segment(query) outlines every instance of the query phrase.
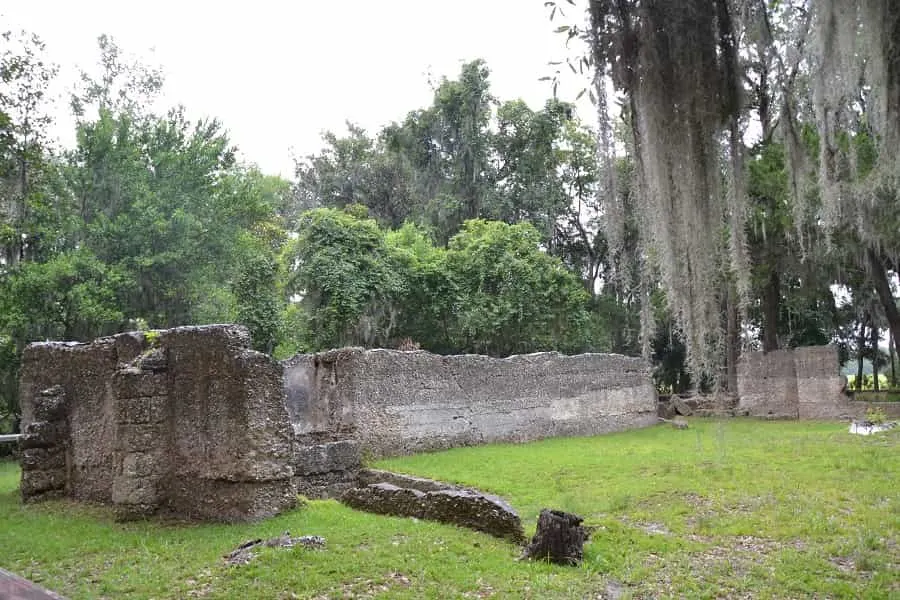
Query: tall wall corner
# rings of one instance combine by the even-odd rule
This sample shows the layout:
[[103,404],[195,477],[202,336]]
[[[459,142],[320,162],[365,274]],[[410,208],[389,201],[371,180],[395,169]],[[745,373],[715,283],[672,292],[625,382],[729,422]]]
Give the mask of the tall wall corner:
[[297,503],[292,465],[293,436],[285,407],[281,365],[269,357],[251,350],[247,328],[228,324],[155,331],[151,334],[127,333],[86,344],[43,343],[30,345],[24,354],[20,383],[24,430],[21,492],[26,502],[60,495],[114,506],[118,519],[129,519],[160,513],[193,520],[242,521],[271,516]]

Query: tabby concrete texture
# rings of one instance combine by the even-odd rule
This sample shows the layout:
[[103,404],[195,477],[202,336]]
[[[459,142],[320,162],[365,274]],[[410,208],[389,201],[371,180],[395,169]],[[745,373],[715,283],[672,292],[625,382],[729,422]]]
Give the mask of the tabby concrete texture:
[[738,366],[739,412],[761,417],[803,419],[831,419],[862,418],[870,404],[854,401],[841,391],[846,383],[840,371],[837,347],[828,345],[780,350],[767,353],[758,352],[744,353]]
[[556,436],[591,435],[656,424],[656,394],[646,361],[617,355],[589,354],[566,356],[555,353],[539,353],[499,359],[478,355],[439,356],[423,351],[370,350],[345,348],[312,355],[303,355],[285,361],[285,386],[289,412],[297,437],[312,440],[353,438],[360,442],[364,455],[374,457],[389,456],[493,442],[521,442]]
[[437,481],[378,470],[364,470],[360,473],[359,486],[348,489],[340,497],[340,501],[354,508],[376,513],[419,518],[454,524],[483,532],[518,543],[526,541],[519,514],[500,497],[475,490],[456,486]]
[[[269,357],[251,350],[248,331],[241,326],[217,325],[163,330],[146,337],[143,333],[127,333],[85,344],[30,344],[23,356],[20,387],[24,430],[34,429],[52,402],[65,407],[66,440],[56,445],[65,451],[65,494],[78,499],[115,505],[123,519],[160,512],[190,519],[234,521],[267,517],[293,505],[296,500],[291,463],[293,435],[285,406],[282,366]],[[32,466],[25,470],[58,472],[59,458],[51,451],[44,462],[36,455],[31,457]]]
[[739,411],[745,412],[753,416],[763,416],[773,418],[798,419],[799,414],[797,376],[793,349],[768,352],[752,352],[743,354],[738,364],[738,381]]
[[357,440],[341,440],[309,445],[304,445],[298,441],[294,446],[293,463],[297,491],[310,498],[336,498],[347,489],[355,485],[362,462],[360,446]]

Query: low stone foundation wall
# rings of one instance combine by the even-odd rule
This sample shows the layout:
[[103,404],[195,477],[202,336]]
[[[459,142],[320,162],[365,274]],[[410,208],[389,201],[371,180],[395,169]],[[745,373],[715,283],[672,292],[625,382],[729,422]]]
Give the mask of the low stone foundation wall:
[[477,355],[441,356],[422,351],[367,350],[347,348],[310,355],[301,355],[284,362],[287,407],[298,439],[316,443],[352,438],[358,441],[364,454],[373,458],[494,442],[522,442],[557,436],[592,435],[657,424],[656,392],[651,380],[649,364],[640,359],[614,355],[590,354],[566,356],[555,353],[542,353],[498,359]]
[[862,400],[851,399],[850,404],[852,417],[856,419],[864,419],[869,409],[877,411],[883,412],[887,419],[896,420],[900,420],[900,402],[893,401],[889,402],[869,402]]
[[294,447],[293,464],[297,492],[309,498],[337,498],[345,491],[356,484],[362,464],[360,445],[356,440],[342,440],[309,445],[298,442]]

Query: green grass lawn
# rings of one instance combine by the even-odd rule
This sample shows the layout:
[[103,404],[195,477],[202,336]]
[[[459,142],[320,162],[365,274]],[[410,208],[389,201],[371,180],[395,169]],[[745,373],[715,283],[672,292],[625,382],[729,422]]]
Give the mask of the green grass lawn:
[[[483,534],[434,523],[358,513],[332,501],[318,501],[274,519],[247,525],[180,525],[155,522],[115,523],[107,509],[60,502],[23,506],[18,499],[18,466],[0,463],[0,565],[73,598],[606,598],[620,594],[624,598],[900,598],[900,431],[867,437],[849,435],[844,423],[768,422],[738,419],[724,421],[692,420],[690,430],[678,431],[665,426],[593,438],[557,439],[523,445],[493,445],[382,461],[375,466],[465,484],[500,494],[520,512],[530,535],[542,506],[580,513],[596,530],[581,567],[570,568],[516,561],[521,549]],[[265,548],[250,565],[226,566],[221,557],[245,539],[276,536],[288,529],[294,535],[324,535],[326,550]]]

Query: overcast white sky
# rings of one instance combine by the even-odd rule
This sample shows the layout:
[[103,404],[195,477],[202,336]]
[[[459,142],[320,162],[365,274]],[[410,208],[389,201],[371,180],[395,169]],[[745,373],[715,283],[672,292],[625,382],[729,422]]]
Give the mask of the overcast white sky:
[[[0,29],[25,29],[41,36],[47,43],[49,58],[60,65],[60,86],[71,87],[80,68],[93,68],[97,57],[96,37],[105,32],[114,37],[121,48],[150,65],[161,66],[166,76],[164,104],[184,103],[191,117],[212,116],[222,119],[246,159],[257,163],[267,172],[293,176],[292,155],[305,155],[319,150],[322,130],[342,130],[347,118],[371,130],[431,102],[427,74],[456,76],[462,61],[483,57],[492,70],[493,93],[502,100],[522,98],[536,109],[551,95],[550,84],[537,79],[550,72],[547,62],[565,57],[564,37],[554,33],[542,0],[457,0],[453,3],[422,0],[317,0],[229,2],[155,0],[151,3],[93,0],[29,0],[0,7]],[[582,84],[572,79],[559,95],[571,99]],[[63,121],[58,128],[63,144],[72,144],[71,128]],[[588,105],[580,111],[585,121],[592,122]]]

